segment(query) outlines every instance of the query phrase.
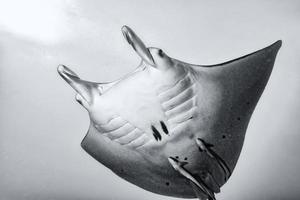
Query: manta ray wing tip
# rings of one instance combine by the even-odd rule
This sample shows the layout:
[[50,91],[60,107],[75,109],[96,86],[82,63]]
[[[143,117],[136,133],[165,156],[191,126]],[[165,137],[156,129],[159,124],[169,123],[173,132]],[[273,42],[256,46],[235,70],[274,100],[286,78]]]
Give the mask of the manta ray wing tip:
[[280,47],[282,44],[282,40],[278,40],[273,44],[276,44]]
[[271,48],[277,51],[279,50],[282,45],[282,40],[278,40],[271,45],[270,46]]

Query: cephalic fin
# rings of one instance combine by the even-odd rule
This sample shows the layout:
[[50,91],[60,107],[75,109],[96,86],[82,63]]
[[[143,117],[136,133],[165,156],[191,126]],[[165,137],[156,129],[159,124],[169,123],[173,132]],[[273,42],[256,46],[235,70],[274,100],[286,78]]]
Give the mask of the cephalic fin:
[[134,31],[127,26],[123,26],[122,28],[122,32],[124,36],[127,41],[133,48],[143,61],[153,66],[155,65],[153,58],[151,54],[148,49],[142,41],[135,33]]
[[90,106],[86,100],[85,100],[78,92],[75,96],[76,101],[80,104],[86,109],[88,110]]
[[58,72],[63,79],[77,92],[76,99],[79,103],[81,103],[87,110],[93,99],[93,95],[96,93],[100,94],[100,92],[98,88],[98,83],[82,80],[77,74],[67,67],[63,65],[59,65],[57,69]]

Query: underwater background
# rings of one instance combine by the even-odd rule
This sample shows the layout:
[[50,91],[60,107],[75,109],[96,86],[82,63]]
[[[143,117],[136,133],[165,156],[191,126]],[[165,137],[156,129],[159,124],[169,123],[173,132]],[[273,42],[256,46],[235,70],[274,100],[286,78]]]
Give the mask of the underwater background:
[[195,0],[188,1],[170,0],[162,1],[138,0],[106,1],[92,0],[88,1],[80,0],[0,0],[0,200],[99,200],[175,200],[176,198],[166,197],[148,192],[120,178],[95,160],[82,150],[80,143],[87,131],[89,124],[87,113],[75,100],[75,95],[57,74],[56,67],[62,63],[72,68],[84,79],[104,82],[114,80],[134,70],[140,60],[125,41],[120,30],[123,25],[131,26],[147,45],[161,47],[168,55],[190,63],[203,64],[215,64],[233,59],[265,47],[279,39],[283,39],[283,45],[279,52],[268,84],[251,118],[246,135],[244,146],[238,163],[230,179],[216,196],[218,200],[297,200],[300,195],[300,59],[300,1],[294,0],[213,1]]

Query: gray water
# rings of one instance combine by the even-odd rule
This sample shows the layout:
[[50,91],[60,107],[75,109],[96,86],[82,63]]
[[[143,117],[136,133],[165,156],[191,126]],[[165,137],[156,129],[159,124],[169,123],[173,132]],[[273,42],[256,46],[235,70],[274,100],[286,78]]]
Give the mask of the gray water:
[[299,121],[300,115],[300,39],[299,13],[300,2],[296,0],[212,1],[117,1],[89,1],[77,0],[45,2],[30,0],[22,2],[12,1],[0,1],[0,122],[0,200],[65,200],[69,199],[146,200],[160,200],[175,199],[154,194],[143,190],[114,175],[111,171],[98,163],[80,148],[80,143],[86,132],[89,124],[87,113],[74,99],[74,93],[57,74],[56,67],[61,63],[68,65],[86,79],[97,81],[108,81],[113,80],[133,70],[139,64],[139,59],[123,38],[120,28],[124,23],[133,28],[149,46],[161,47],[168,55],[191,63],[204,64],[213,64],[227,61],[262,48],[279,39],[283,39],[283,45],[278,54],[270,80],[259,102],[250,122],[241,156],[233,175],[217,196],[218,200],[299,200],[300,190],[300,125]]

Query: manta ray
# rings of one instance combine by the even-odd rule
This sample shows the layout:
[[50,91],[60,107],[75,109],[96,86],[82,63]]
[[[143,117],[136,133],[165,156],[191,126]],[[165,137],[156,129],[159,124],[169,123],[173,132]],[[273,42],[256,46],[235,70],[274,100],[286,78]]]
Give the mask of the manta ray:
[[220,192],[220,188],[228,181],[240,155],[248,123],[255,107],[266,85],[272,70],[277,53],[282,44],[280,40],[265,48],[233,60],[215,65],[199,65],[191,64],[172,58],[159,48],[147,47],[137,35],[127,26],[122,26],[122,32],[125,38],[142,60],[140,65],[132,72],[118,80],[110,82],[94,82],[83,80],[74,72],[62,64],[58,66],[58,72],[61,76],[76,92],[76,99],[88,112],[90,119],[90,124],[88,132],[81,143],[82,148],[95,159],[124,179],[144,189],[158,194],[183,198],[198,198],[202,200],[215,200],[215,194]]

